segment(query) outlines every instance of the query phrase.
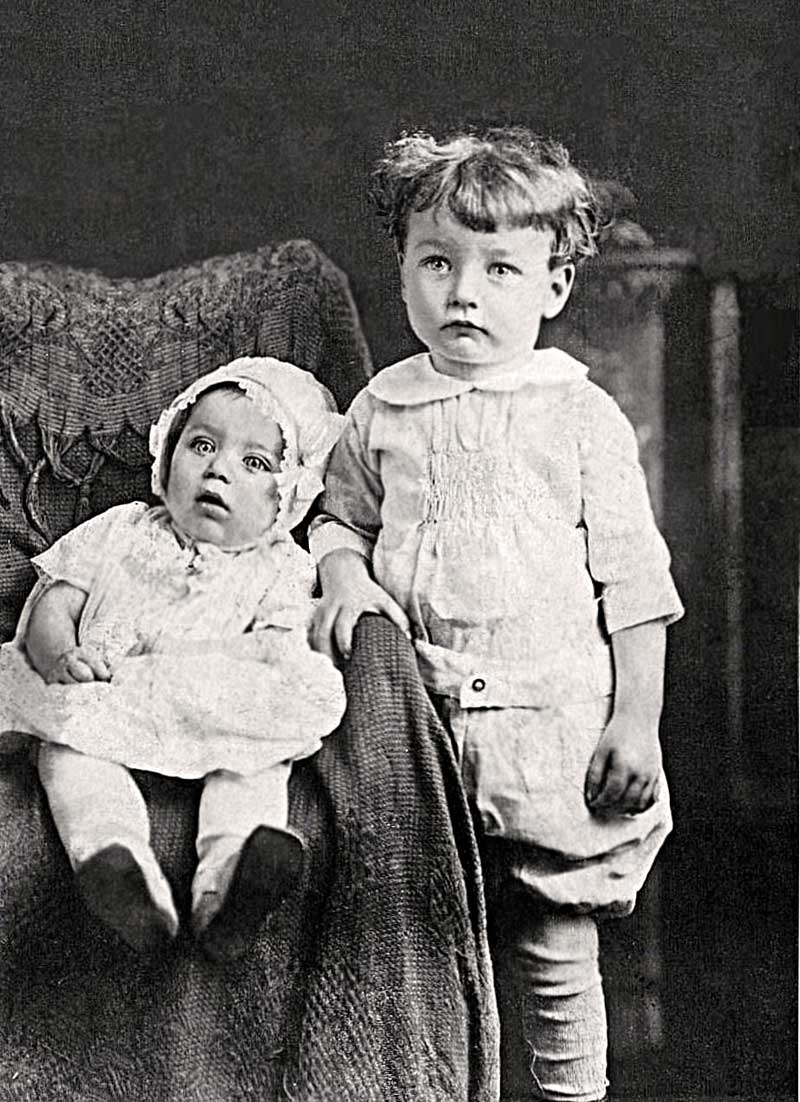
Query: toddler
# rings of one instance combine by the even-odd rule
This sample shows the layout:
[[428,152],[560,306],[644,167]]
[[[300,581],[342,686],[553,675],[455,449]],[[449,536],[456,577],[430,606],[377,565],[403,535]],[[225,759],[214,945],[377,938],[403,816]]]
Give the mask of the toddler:
[[597,915],[629,912],[671,823],[659,742],[666,626],[683,613],[669,570],[669,554],[654,522],[632,427],[608,394],[587,379],[587,367],[557,348],[536,349],[541,323],[558,315],[570,296],[577,262],[596,251],[597,216],[590,188],[560,145],[543,141],[524,129],[507,128],[437,141],[425,134],[407,135],[388,147],[374,177],[374,197],[396,246],[402,294],[412,330],[427,350],[382,370],[354,401],[332,456],[310,546],[319,564],[323,595],[314,623],[313,643],[330,654],[348,655],[354,624],[364,611],[382,612],[413,637],[423,681],[452,736],[481,828],[501,1023],[504,1095],[516,1098],[600,1100],[606,1092],[606,1019],[598,960]]
[[39,736],[39,772],[59,834],[88,907],[136,950],[151,951],[175,938],[179,921],[170,889],[150,846],[147,811],[130,767],[186,778],[204,777],[196,842],[199,861],[192,885],[192,927],[205,950],[215,960],[240,956],[268,911],[276,907],[302,870],[303,843],[287,826],[290,763],[319,749],[320,738],[336,728],[345,708],[342,678],[328,658],[311,650],[307,638],[316,573],[312,558],[289,536],[322,488],[321,476],[342,423],[329,393],[309,372],[273,359],[243,357],[204,376],[179,395],[151,429],[152,487],[163,504],[151,508],[140,502],[112,508],[65,535],[33,560],[39,579],[23,610],[15,639],[0,650],[1,727]]

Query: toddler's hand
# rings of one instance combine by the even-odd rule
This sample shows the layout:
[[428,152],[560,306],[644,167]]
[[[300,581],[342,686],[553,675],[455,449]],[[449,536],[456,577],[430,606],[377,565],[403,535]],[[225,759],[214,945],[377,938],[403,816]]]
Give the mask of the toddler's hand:
[[356,553],[344,551],[330,553],[320,566],[323,580],[323,596],[316,609],[309,633],[309,641],[313,649],[325,654],[335,662],[338,654],[346,660],[350,657],[353,632],[358,621],[363,614],[371,612],[384,615],[406,634],[410,634],[409,621],[404,611],[390,595],[371,578],[365,559]]
[[97,681],[110,681],[112,676],[111,667],[99,649],[89,645],[78,645],[70,648],[63,652],[50,667],[44,677],[47,684],[73,684]]
[[591,811],[605,815],[641,813],[653,805],[658,797],[662,760],[657,726],[635,717],[615,714],[610,721],[593,754],[586,777],[585,798]]

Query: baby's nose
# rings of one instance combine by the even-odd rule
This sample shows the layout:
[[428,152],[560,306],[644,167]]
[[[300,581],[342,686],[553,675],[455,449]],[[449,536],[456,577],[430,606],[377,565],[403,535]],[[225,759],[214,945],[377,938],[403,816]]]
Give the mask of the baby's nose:
[[219,479],[227,483],[230,481],[228,465],[225,459],[218,453],[211,456],[202,477],[209,479]]

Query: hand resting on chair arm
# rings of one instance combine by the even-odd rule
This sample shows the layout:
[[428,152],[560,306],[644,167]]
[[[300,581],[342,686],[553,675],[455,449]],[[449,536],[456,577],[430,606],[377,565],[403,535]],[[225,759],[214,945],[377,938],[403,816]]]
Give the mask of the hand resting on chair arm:
[[335,661],[338,653],[344,660],[350,657],[354,629],[361,616],[369,612],[384,615],[408,636],[410,630],[408,618],[396,601],[373,579],[367,558],[351,548],[340,548],[327,553],[319,564],[319,576],[323,594],[313,620],[310,636],[312,646]]

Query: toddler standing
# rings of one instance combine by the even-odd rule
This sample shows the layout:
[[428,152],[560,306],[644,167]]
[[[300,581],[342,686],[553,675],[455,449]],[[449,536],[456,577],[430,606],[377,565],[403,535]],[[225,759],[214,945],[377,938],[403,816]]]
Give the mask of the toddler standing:
[[354,401],[332,456],[320,515],[312,525],[311,548],[319,563],[323,597],[315,620],[314,643],[329,654],[349,654],[353,627],[364,611],[380,611],[413,636],[423,680],[454,741],[481,826],[503,1042],[503,1088],[506,1096],[596,1101],[606,1092],[606,1018],[598,959],[597,915],[628,912],[671,825],[659,743],[666,627],[683,613],[669,570],[669,554],[654,522],[632,427],[608,394],[587,379],[587,367],[557,348],[536,349],[541,323],[560,314],[571,292],[577,262],[595,252],[596,214],[590,189],[562,147],[513,127],[437,141],[423,133],[404,137],[389,147],[375,174],[374,197],[394,240],[409,323],[426,350],[381,371]]
[[290,762],[313,753],[344,714],[342,678],[327,658],[311,651],[307,639],[316,574],[312,558],[290,536],[322,488],[321,475],[342,423],[331,397],[310,373],[278,360],[243,357],[204,376],[179,395],[151,429],[153,491],[164,503],[152,508],[141,502],[115,507],[74,529],[33,560],[40,578],[23,610],[15,639],[0,650],[1,727],[39,736],[39,771],[53,817],[88,907],[137,951],[153,950],[175,938],[179,923],[171,891],[150,845],[147,809],[130,767],[186,778],[204,777],[197,836],[198,864],[192,886],[192,928],[210,957],[222,960],[242,955],[266,914],[277,905],[302,872],[303,842],[287,827]]

